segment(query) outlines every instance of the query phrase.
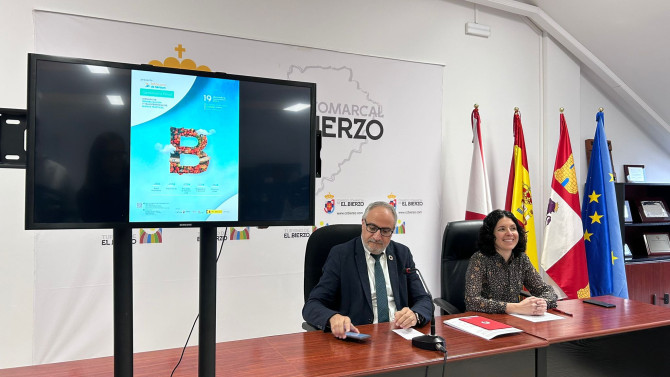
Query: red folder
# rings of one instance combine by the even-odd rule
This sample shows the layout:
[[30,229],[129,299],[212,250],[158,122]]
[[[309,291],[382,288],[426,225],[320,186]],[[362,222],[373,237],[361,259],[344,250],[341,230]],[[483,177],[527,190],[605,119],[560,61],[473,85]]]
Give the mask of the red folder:
[[508,328],[512,328],[512,326],[502,323],[480,316],[472,316],[474,317],[459,318],[463,321],[477,326],[489,330],[496,330]]

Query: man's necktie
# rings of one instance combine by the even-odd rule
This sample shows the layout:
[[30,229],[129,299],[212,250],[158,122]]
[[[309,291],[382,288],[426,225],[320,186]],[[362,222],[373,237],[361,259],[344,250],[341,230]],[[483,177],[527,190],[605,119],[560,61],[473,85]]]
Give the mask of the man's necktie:
[[375,260],[374,271],[374,276],[376,295],[377,306],[378,322],[380,323],[389,321],[389,314],[387,292],[386,287],[386,283],[380,261],[380,257],[382,257],[382,254],[371,254]]

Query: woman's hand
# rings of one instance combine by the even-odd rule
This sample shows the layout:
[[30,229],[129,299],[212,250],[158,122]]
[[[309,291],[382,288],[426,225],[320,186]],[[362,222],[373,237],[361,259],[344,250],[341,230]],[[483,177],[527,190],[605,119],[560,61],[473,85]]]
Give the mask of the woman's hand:
[[529,297],[518,303],[508,303],[506,309],[506,313],[510,314],[514,313],[528,315],[543,315],[547,310],[547,304],[546,300],[542,298],[533,297]]

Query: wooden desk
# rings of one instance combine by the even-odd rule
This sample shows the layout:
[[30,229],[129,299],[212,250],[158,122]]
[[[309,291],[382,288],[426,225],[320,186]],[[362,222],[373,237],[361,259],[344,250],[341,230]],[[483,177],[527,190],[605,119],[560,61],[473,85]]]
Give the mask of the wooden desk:
[[[289,363],[302,375],[308,376],[321,375],[360,375],[399,372],[393,375],[402,375],[404,371],[416,376],[416,370],[406,371],[411,368],[433,366],[430,372],[442,373],[443,354],[436,351],[427,351],[412,347],[411,342],[392,332],[390,323],[376,325],[365,325],[359,327],[360,332],[372,335],[369,340],[362,343],[337,340],[330,334],[310,332],[266,338]],[[536,348],[548,346],[545,341],[527,334],[513,337],[504,337],[490,341],[465,333],[442,324],[442,320],[450,317],[437,317],[436,334],[445,338],[448,357],[446,369],[450,376],[464,375],[471,376],[476,371],[499,371],[501,367],[518,366],[519,361],[525,364],[525,372],[521,370],[519,375],[534,375],[534,353]],[[420,331],[429,332],[429,326],[424,326]]]
[[[347,376],[379,374],[390,376],[417,375],[417,368],[422,376],[428,366],[431,377],[442,373],[443,353],[412,348],[411,342],[392,332],[390,323],[384,324],[359,326],[360,331],[370,334],[371,338],[364,342],[343,341],[334,338],[331,333],[315,332],[299,333],[237,341],[218,343],[216,353],[216,375],[235,376]],[[517,376],[535,376],[534,356],[536,347],[547,347],[547,342],[536,337],[526,334],[498,338],[490,341],[465,333],[442,324],[442,320],[450,317],[437,317],[436,333],[445,338],[448,355],[447,372],[449,376],[463,376],[497,374],[502,370],[514,370]],[[92,377],[113,376],[113,357],[94,359],[0,370],[0,377],[47,377],[83,376]],[[137,353],[134,358],[134,376],[169,376],[180,356],[181,348],[149,352]],[[175,376],[197,376],[197,347],[188,347]],[[424,332],[429,331],[429,326],[419,329]]]
[[[646,375],[666,375],[670,365],[670,309],[608,296],[598,298],[616,304],[616,308],[607,309],[573,300],[559,302],[559,308],[574,315],[563,320],[535,323],[504,314],[486,316],[522,329],[525,333],[495,338],[488,341],[442,324],[442,320],[456,316],[437,317],[436,334],[445,338],[448,355],[446,369],[448,376],[497,375],[531,376]],[[443,355],[436,351],[426,351],[412,347],[411,343],[391,331],[391,324],[360,326],[360,331],[371,335],[371,339],[360,343],[335,339],[332,334],[319,332],[299,333],[219,343],[216,352],[216,369],[218,375],[233,376],[341,376],[381,374],[386,376],[423,375],[428,367],[429,376],[439,376],[442,370]],[[0,377],[64,377],[68,376],[113,377],[113,357],[93,359],[0,370]],[[181,353],[181,348],[139,353],[134,355],[134,376],[169,376]],[[197,347],[188,347],[175,376],[197,376]],[[457,316],[473,315],[478,313],[465,313]],[[430,329],[426,326],[421,331],[426,332]]]
[[492,318],[521,329],[550,343],[548,348],[538,349],[539,359],[546,359],[546,375],[551,376],[656,376],[670,374],[670,309],[611,296],[602,296],[595,299],[615,304],[616,308],[605,308],[585,303],[580,300],[559,301],[558,308],[574,315],[561,320],[535,323],[507,315],[491,315]]

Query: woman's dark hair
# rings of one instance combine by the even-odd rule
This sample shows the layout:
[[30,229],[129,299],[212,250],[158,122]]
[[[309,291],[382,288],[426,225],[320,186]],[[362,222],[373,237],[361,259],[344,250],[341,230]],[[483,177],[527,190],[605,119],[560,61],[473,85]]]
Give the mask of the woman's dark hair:
[[495,237],[494,232],[498,221],[504,217],[510,218],[515,224],[519,235],[517,244],[513,250],[513,255],[517,257],[526,250],[527,238],[526,232],[523,227],[511,212],[503,210],[497,209],[488,214],[484,219],[482,227],[480,229],[478,242],[479,250],[485,255],[495,255]]

